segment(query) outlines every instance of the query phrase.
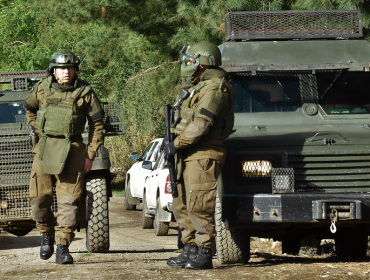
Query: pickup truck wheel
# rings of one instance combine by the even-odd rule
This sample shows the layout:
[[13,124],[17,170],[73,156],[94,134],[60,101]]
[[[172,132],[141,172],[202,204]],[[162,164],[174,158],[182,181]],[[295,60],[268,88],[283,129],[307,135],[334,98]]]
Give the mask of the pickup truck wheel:
[[234,229],[228,230],[222,220],[222,207],[218,196],[218,194],[216,198],[215,215],[215,225],[217,234],[216,239],[217,260],[222,264],[240,263],[238,262],[244,263],[248,262],[250,258],[250,237],[245,230],[239,229]]
[[150,216],[148,216],[147,211],[148,209],[146,199],[146,193],[144,193],[143,198],[143,204],[142,215],[142,219],[141,223],[142,229],[152,229],[153,227],[153,218]]
[[131,197],[130,183],[130,179],[129,181],[128,179],[126,188],[125,192],[125,196],[124,205],[125,210],[134,210],[136,209],[136,205],[134,204],[130,204],[129,202],[132,196]]
[[109,218],[108,205],[107,188],[106,181],[105,177],[101,176],[93,176],[86,179],[86,220],[87,224],[86,229],[86,247],[88,252],[107,252],[109,249]]
[[339,235],[339,236],[335,238],[335,251],[337,256],[340,257],[361,258],[366,257],[368,246],[368,237],[366,234],[362,233],[352,233],[347,232],[347,234],[343,233]]
[[160,205],[160,198],[158,197],[157,199],[156,206],[154,222],[154,231],[156,236],[165,236],[168,234],[169,226],[169,222],[163,222],[159,221]]

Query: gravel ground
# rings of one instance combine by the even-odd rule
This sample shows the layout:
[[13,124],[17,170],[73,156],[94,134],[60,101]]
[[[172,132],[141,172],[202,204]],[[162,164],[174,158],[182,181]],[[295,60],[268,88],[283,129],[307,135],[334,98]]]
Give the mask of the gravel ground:
[[85,231],[76,234],[75,241],[71,244],[70,249],[75,261],[73,265],[55,265],[55,255],[45,262],[39,258],[39,246],[42,239],[36,230],[23,237],[17,237],[5,232],[0,233],[0,279],[159,279],[299,279],[370,279],[370,268],[368,264],[369,258],[352,260],[339,259],[331,254],[313,257],[309,256],[302,256],[298,257],[281,254],[281,244],[263,239],[253,239],[251,246],[251,260],[248,264],[220,265],[215,256],[213,260],[214,270],[197,271],[184,269],[174,269],[167,266],[166,262],[168,258],[177,255],[177,235],[176,224],[172,223],[168,236],[160,237],[155,236],[153,229],[142,230],[140,225],[141,219],[141,210],[125,211],[123,205],[123,198],[113,198],[109,205],[110,215],[110,252],[93,254],[87,252],[85,246]]

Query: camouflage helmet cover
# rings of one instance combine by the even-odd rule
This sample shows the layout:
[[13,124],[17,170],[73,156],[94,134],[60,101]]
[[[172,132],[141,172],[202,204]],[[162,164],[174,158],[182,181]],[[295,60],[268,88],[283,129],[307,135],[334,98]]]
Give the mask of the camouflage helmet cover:
[[221,54],[219,48],[215,44],[208,42],[198,42],[191,46],[186,45],[181,49],[182,57],[181,72],[181,76],[192,76],[196,71],[199,65],[216,66],[221,66]]
[[48,70],[51,72],[54,67],[58,67],[58,66],[62,67],[71,66],[75,67],[76,71],[80,70],[79,69],[80,61],[74,53],[70,51],[63,49],[58,51],[53,54],[50,62]]

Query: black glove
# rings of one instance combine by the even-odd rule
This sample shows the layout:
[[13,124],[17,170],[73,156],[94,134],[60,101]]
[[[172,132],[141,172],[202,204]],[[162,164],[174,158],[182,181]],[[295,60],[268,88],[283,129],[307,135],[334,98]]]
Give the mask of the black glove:
[[174,156],[176,154],[177,150],[177,149],[174,144],[174,141],[173,141],[169,143],[164,147],[164,149],[165,157],[167,158],[171,156]]

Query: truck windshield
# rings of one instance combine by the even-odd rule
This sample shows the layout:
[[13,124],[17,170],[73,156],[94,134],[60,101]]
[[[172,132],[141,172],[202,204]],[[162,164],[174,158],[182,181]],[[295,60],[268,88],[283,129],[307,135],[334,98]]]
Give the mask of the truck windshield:
[[370,74],[365,72],[341,72],[331,73],[319,73],[316,75],[317,87],[319,99],[319,103],[327,114],[335,115],[336,114],[368,114],[370,111],[370,89],[369,84],[370,78]]
[[300,90],[300,82],[298,76],[250,76],[240,76],[233,78],[232,83],[235,93],[235,112],[245,112],[249,113],[260,112],[282,112],[295,111],[302,105]]
[[0,124],[11,123],[18,123],[27,122],[25,110],[23,106],[23,102],[17,101],[13,101],[15,102],[0,102]]

